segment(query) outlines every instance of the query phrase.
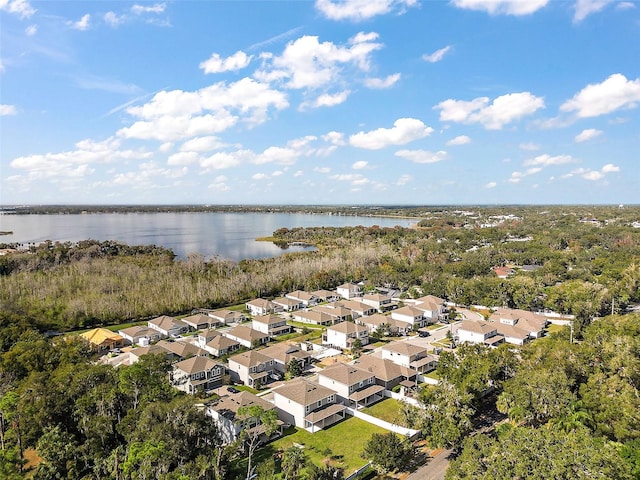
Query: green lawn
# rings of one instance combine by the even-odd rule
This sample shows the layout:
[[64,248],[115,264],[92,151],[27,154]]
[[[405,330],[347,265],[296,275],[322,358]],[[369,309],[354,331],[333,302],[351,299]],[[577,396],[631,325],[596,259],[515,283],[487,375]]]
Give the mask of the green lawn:
[[569,327],[562,325],[550,324],[547,328],[547,334],[549,334],[549,335],[553,333],[559,332]]
[[290,434],[273,442],[267,448],[271,447],[271,451],[284,450],[294,444],[304,445],[304,452],[313,463],[320,465],[327,459],[331,459],[333,465],[343,468],[346,476],[367,462],[360,456],[366,443],[373,433],[387,433],[384,429],[367,423],[354,417],[347,417],[347,419],[326,429],[312,434],[303,429],[290,429]]
[[436,370],[432,370],[432,371],[425,374],[423,375],[426,377],[431,378],[436,380],[440,380],[440,376],[438,375]]
[[326,330],[327,327],[313,324],[308,324],[303,322],[299,322],[292,320],[287,320],[287,324],[298,328],[305,328],[305,327],[310,330]]
[[392,398],[388,398],[369,407],[362,409],[362,412],[368,414],[385,421],[403,426],[406,426],[401,420],[400,410],[401,412],[401,402]]

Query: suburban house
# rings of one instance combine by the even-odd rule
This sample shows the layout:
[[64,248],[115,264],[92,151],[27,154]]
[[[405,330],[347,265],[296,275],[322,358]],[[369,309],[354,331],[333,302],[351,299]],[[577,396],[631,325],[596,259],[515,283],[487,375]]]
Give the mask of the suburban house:
[[216,357],[220,357],[228,354],[234,352],[240,348],[240,343],[232,339],[220,334],[219,334],[207,342],[203,348],[212,355]]
[[335,391],[303,378],[296,378],[273,390],[274,403],[278,411],[278,417],[286,423],[294,425],[313,433],[331,425],[345,418],[345,406],[336,403],[337,397]]
[[163,315],[148,321],[148,327],[159,332],[166,337],[179,335],[188,331],[188,326],[181,321],[167,315]]
[[328,327],[322,338],[323,344],[330,345],[339,348],[352,348],[355,341],[358,338],[363,346],[369,344],[368,329],[362,325],[358,325],[352,322],[342,322],[335,325]]
[[429,354],[426,348],[403,341],[396,341],[388,344],[382,347],[382,358],[390,360],[398,365],[412,369],[419,373],[425,373],[434,370],[437,364],[437,358]]
[[359,301],[351,300],[343,300],[338,302],[333,306],[338,307],[343,307],[349,309],[354,320],[359,317],[371,315],[378,312],[375,308]]
[[160,340],[163,336],[158,330],[141,326],[133,326],[118,331],[119,334],[128,342],[135,345],[146,346],[156,341]]
[[318,298],[322,302],[333,302],[339,300],[341,296],[335,292],[326,290],[317,290],[310,293]]
[[198,391],[206,391],[221,385],[225,370],[224,366],[207,357],[199,356],[195,356],[174,364],[170,379],[172,385],[176,388],[192,395]]
[[198,332],[197,339],[198,346],[201,348],[205,348],[205,345],[211,340],[217,336],[221,335],[221,333],[214,329],[204,329]]
[[359,285],[351,283],[346,283],[341,285],[336,288],[336,292],[344,299],[351,299],[362,296],[362,291]]
[[140,347],[136,347],[129,351],[128,355],[129,359],[128,364],[130,365],[135,363],[139,361],[140,357],[147,355],[161,354],[166,356],[167,360],[169,360],[172,354],[157,344]]
[[513,268],[501,266],[497,266],[492,268],[493,272],[500,278],[505,279],[511,276],[516,272]]
[[255,406],[260,407],[265,411],[272,410],[276,408],[273,404],[256,395],[246,391],[226,395],[221,397],[218,402],[205,408],[205,414],[212,417],[222,438],[223,444],[231,444],[237,440],[242,429],[243,425],[249,424],[251,429],[260,425],[260,420],[257,418],[251,419],[247,422],[242,422],[238,416],[238,410],[243,407],[250,408]]
[[518,309],[511,309],[499,308],[489,317],[489,321],[491,321],[499,323],[518,327],[528,332],[531,338],[538,338],[543,336],[545,328],[548,322],[547,318],[542,315],[527,311]]
[[334,322],[334,317],[330,316],[329,314],[314,310],[302,310],[293,314],[294,320],[298,322],[317,325],[332,325]]
[[353,312],[349,309],[345,307],[338,303],[332,303],[324,305],[320,305],[313,308],[312,311],[320,312],[328,315],[332,317],[332,322],[333,324],[342,322],[343,321],[353,320]]
[[187,342],[179,341],[169,342],[171,341],[162,340],[157,343],[157,345],[163,348],[168,352],[170,352],[170,360],[181,360],[195,356],[207,356],[209,355],[207,351],[193,344]]
[[230,372],[231,378],[234,382],[241,382],[246,385],[255,388],[268,383],[275,368],[273,359],[255,350],[251,350],[228,357],[228,367]]
[[254,348],[260,345],[266,344],[270,339],[269,335],[260,331],[244,325],[239,325],[226,332],[223,332],[223,335],[239,343],[246,348]]
[[447,311],[444,299],[432,295],[428,295],[414,300],[414,307],[422,311],[425,320],[429,323],[435,323],[443,318],[446,311]]
[[252,319],[252,329],[263,333],[273,337],[289,333],[294,329],[291,326],[287,324],[285,319],[277,315],[269,314],[270,315],[257,316]]
[[205,329],[210,327],[212,323],[216,323],[212,318],[207,315],[200,313],[188,316],[181,319],[182,322],[187,325],[190,329],[197,330]]
[[376,379],[376,383],[384,387],[385,389],[390,390],[397,385],[404,381],[415,381],[417,372],[408,367],[404,367],[395,363],[389,359],[385,359],[371,355],[363,355],[356,360],[354,364],[373,373]]
[[298,300],[293,299],[285,297],[278,297],[273,300],[273,303],[283,311],[288,312],[294,311],[303,308],[303,304]]
[[125,339],[119,334],[105,328],[95,328],[79,335],[86,340],[90,344],[92,349],[97,350],[103,350],[123,347],[125,344]]
[[479,322],[468,320],[463,320],[460,325],[457,331],[458,341],[462,343],[466,342],[479,344],[496,345],[504,341],[504,337],[502,335],[498,335],[496,323]]
[[388,328],[388,332],[393,335],[406,335],[412,330],[412,326],[410,323],[394,320],[391,316],[379,314],[375,314],[369,316],[359,317],[356,322],[366,327],[370,333],[377,331],[382,327],[386,326]]
[[289,363],[293,359],[294,359],[300,362],[303,368],[311,363],[312,356],[311,352],[306,349],[309,348],[306,344],[293,344],[285,342],[279,342],[259,350],[260,353],[274,360],[274,369],[283,374],[286,373]]
[[391,312],[391,317],[396,320],[411,324],[413,326],[422,327],[424,323],[424,311],[412,306],[405,306]]
[[245,304],[246,308],[252,316],[261,315],[266,315],[271,313],[275,313],[281,311],[281,307],[277,306],[272,302],[265,299],[259,298],[250,301]]
[[353,406],[357,408],[361,406],[368,406],[384,398],[384,387],[376,383],[375,375],[371,372],[356,365],[350,365],[343,363],[337,363],[327,367],[318,373],[318,383],[336,392],[340,401],[347,406]]
[[217,320],[222,323],[226,324],[235,323],[240,323],[246,320],[246,315],[242,312],[229,310],[227,309],[218,309],[220,310],[207,311],[207,315],[212,318]]
[[313,294],[305,291],[297,290],[296,291],[286,294],[285,297],[301,302],[305,308],[313,306],[320,302],[319,298]]
[[377,293],[373,294],[366,294],[362,297],[361,302],[374,308],[381,313],[391,307],[392,301],[390,296]]
[[517,326],[508,324],[500,323],[493,324],[496,326],[498,335],[504,337],[504,341],[508,343],[521,346],[529,340],[531,339],[529,332]]

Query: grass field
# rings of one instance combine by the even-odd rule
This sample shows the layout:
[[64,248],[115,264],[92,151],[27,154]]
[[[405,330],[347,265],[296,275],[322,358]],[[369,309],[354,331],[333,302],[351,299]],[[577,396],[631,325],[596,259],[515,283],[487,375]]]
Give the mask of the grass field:
[[362,412],[391,423],[407,427],[402,421],[400,413],[402,405],[399,401],[391,398],[388,398],[369,407],[362,409]]

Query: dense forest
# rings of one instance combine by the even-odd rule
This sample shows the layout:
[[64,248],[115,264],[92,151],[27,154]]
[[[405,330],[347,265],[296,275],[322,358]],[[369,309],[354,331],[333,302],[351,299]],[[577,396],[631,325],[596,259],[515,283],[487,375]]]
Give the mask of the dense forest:
[[[517,354],[506,348],[461,347],[441,357],[438,372],[441,384],[421,390],[425,410],[406,409],[404,415],[433,446],[460,446],[459,454],[447,473],[449,479],[566,478],[640,478],[640,315],[626,313],[627,307],[640,301],[640,230],[631,225],[640,218],[640,208],[584,207],[513,208],[459,211],[452,209],[424,212],[416,229],[366,227],[282,229],[273,233],[276,241],[314,243],[319,251],[291,254],[272,259],[231,262],[191,255],[185,260],[176,259],[171,251],[156,246],[134,246],[88,240],[76,244],[49,242],[0,257],[0,478],[23,478],[24,462],[36,452],[43,460],[30,475],[43,479],[234,479],[231,459],[243,456],[241,451],[222,447],[214,427],[193,404],[197,401],[170,388],[167,373],[169,366],[164,359],[149,355],[130,367],[114,368],[93,363],[91,353],[76,337],[44,335],[52,330],[64,331],[190,311],[194,308],[230,305],[298,289],[332,288],[347,280],[365,281],[368,285],[400,287],[406,297],[433,294],[464,305],[505,306],[530,310],[548,309],[576,315],[574,343],[564,331],[527,346]],[[472,434],[485,412],[498,412],[507,418],[492,434]],[[499,279],[491,268],[498,266],[512,266],[513,276]]]

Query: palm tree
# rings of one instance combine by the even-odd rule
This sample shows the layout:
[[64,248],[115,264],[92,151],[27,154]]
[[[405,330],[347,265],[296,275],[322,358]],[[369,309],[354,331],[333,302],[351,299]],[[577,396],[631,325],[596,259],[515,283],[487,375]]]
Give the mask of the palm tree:
[[307,459],[302,449],[292,446],[284,451],[282,459],[282,470],[285,476],[285,480],[290,480],[298,478],[300,471],[306,466]]

